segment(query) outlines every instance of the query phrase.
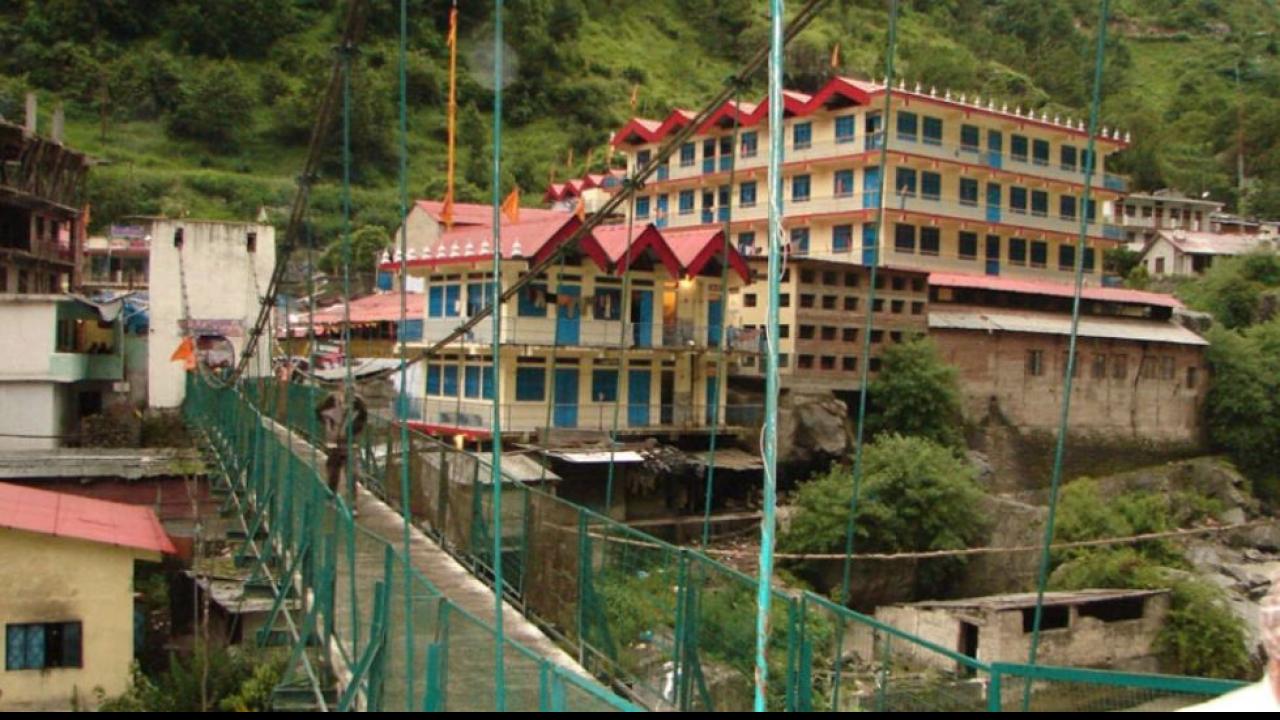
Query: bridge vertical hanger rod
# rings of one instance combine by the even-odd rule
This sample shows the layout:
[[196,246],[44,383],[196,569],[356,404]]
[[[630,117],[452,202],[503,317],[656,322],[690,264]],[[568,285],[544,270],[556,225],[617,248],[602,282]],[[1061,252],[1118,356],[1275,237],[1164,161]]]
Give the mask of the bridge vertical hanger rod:
[[768,75],[769,129],[768,186],[768,275],[767,364],[764,425],[762,435],[764,468],[763,485],[763,506],[757,595],[754,711],[766,712],[768,675],[767,658],[769,636],[776,502],[776,459],[779,374],[777,365],[779,353],[779,295],[782,264],[780,235],[782,219],[782,185],[783,99],[781,90],[783,70],[783,0],[771,0]]

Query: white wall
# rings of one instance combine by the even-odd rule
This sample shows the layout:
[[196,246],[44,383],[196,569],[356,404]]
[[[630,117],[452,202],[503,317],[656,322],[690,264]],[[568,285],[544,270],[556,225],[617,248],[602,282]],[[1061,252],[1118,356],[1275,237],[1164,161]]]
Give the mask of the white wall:
[[[5,359],[0,365],[0,380],[47,378],[50,373],[50,355],[55,351],[57,306],[58,296],[40,296],[26,295],[22,296],[0,296],[0,342],[5,348]],[[0,404],[0,414],[12,414],[9,409],[17,406]]]
[[[181,363],[171,361],[170,357],[181,341],[179,321],[183,316],[183,300],[179,275],[179,251],[173,243],[175,230],[180,227],[185,231],[181,259],[185,274],[189,317],[196,320],[235,320],[240,324],[239,337],[230,337],[238,359],[258,314],[259,296],[266,293],[275,263],[275,232],[271,226],[252,223],[159,219],[150,222],[148,232],[152,237],[150,257],[150,330],[148,354],[148,402],[152,408],[171,408],[180,405],[184,397],[186,372]],[[270,348],[261,343],[249,374],[269,372]],[[248,253],[246,238],[250,231],[257,232],[256,252]]]
[[[54,382],[5,382],[0,385],[0,451],[27,449],[55,449],[61,444],[54,436],[61,435],[65,397]],[[16,435],[36,437],[12,437]]]

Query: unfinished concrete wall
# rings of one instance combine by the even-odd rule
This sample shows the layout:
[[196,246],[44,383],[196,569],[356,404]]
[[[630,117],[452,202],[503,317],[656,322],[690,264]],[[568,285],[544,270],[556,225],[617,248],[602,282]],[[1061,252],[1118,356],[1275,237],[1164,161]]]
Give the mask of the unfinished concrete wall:
[[[1202,436],[1201,407],[1208,384],[1207,368],[1202,347],[1112,339],[1081,338],[1078,346],[1077,369],[1071,404],[1071,430],[1077,434],[1171,442],[1198,442]],[[934,329],[930,332],[945,359],[959,370],[966,420],[979,425],[996,413],[1022,432],[1056,429],[1061,409],[1063,369],[1068,347],[1067,336],[1026,333],[984,333],[965,330]],[[1028,355],[1033,351],[1041,352],[1042,368],[1038,375],[1028,371]],[[1107,362],[1095,371],[1094,361],[1103,355]]]
[[0,408],[5,408],[0,414],[0,451],[27,449],[50,449],[58,447],[62,444],[56,437],[61,433],[63,411],[58,385],[51,382],[0,382]]

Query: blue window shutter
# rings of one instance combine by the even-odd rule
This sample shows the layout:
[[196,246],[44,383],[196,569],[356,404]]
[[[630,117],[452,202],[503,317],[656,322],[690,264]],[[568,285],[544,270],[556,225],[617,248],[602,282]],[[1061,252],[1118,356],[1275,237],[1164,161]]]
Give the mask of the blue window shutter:
[[482,395],[483,399],[490,400],[494,398],[494,373],[492,364],[484,367],[482,378],[483,385],[482,390]]
[[445,287],[445,315],[448,317],[458,317],[461,313],[461,285],[449,285]]
[[39,669],[45,667],[45,627],[40,624],[26,625],[26,669]]
[[464,370],[464,395],[468,398],[476,398],[480,397],[481,391],[481,368],[478,366],[466,366]]
[[6,626],[6,670],[18,670],[27,669],[26,662],[26,625],[11,624]]
[[428,366],[427,370],[426,389],[427,395],[439,395],[441,388],[441,365],[433,364]]
[[62,650],[62,667],[82,667],[81,648],[81,623],[77,622],[63,623]]
[[444,288],[439,286],[431,286],[428,292],[428,313],[429,317],[442,317],[444,304]]
[[541,401],[545,400],[546,369],[542,367],[522,367],[517,369],[516,386],[516,400],[521,401]]
[[456,397],[458,394],[458,367],[455,365],[446,365],[443,369],[443,395],[450,397]]

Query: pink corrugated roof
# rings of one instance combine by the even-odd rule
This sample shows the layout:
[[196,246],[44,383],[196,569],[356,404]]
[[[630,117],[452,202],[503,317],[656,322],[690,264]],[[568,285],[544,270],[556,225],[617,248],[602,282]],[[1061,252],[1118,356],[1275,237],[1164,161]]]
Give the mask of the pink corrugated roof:
[[[934,272],[929,275],[929,282],[932,286],[991,290],[996,291],[1069,298],[1074,296],[1073,284],[1045,281],[1023,280],[980,275]],[[1082,298],[1097,301],[1148,305],[1173,308],[1182,307],[1181,303],[1171,295],[1118,288],[1086,286],[1082,290]]]
[[[400,315],[400,294],[396,291],[372,295],[352,300],[350,304],[350,321],[354,323],[399,321]],[[316,311],[314,315],[315,323],[324,325],[341,323],[343,319],[343,308],[340,303]],[[422,317],[424,306],[424,296],[420,293],[405,293],[407,318],[417,319]]]
[[172,554],[177,550],[151,508],[75,496],[0,482],[0,527],[60,537],[72,538],[122,547]]
[[[492,227],[493,210],[491,205],[471,203],[454,203],[454,226],[473,226]],[[536,219],[554,217],[559,217],[562,221],[567,215],[566,211],[532,208],[521,208],[520,213],[523,219]],[[428,200],[418,200],[417,205],[428,213],[436,222],[441,222],[442,201]]]

